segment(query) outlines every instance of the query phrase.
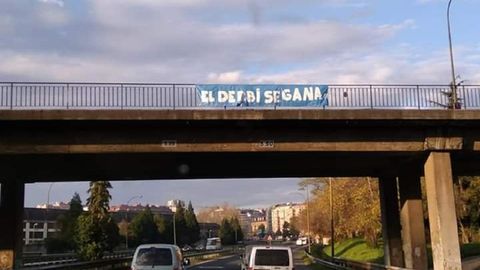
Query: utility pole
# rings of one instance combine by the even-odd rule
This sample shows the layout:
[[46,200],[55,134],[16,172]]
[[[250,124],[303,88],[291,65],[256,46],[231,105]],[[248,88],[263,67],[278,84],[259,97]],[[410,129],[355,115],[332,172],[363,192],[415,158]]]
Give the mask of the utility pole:
[[329,181],[329,188],[330,206],[330,217],[331,225],[330,223],[331,231],[331,256],[333,259],[335,255],[334,250],[334,228],[333,209],[333,194],[332,183],[332,179],[330,176]]

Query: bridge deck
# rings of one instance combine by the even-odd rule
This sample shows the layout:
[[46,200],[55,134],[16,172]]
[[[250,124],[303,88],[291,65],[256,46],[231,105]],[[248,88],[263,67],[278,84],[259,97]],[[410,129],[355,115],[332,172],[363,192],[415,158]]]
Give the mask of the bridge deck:
[[250,109],[230,109],[224,110],[202,109],[188,109],[180,110],[175,110],[22,110],[0,111],[0,121],[5,120],[115,120],[460,120],[480,120],[480,110],[402,110],[398,109],[378,110],[365,109],[343,110],[302,109],[276,110]]

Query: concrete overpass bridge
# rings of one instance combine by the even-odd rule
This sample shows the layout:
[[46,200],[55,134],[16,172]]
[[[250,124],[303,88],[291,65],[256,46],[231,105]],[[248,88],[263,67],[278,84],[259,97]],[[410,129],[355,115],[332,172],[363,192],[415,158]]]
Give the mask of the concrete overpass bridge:
[[[421,198],[420,177],[424,176],[426,181],[431,237],[435,269],[461,269],[459,246],[453,190],[453,178],[460,175],[479,175],[480,147],[480,111],[473,106],[475,101],[465,101],[474,109],[446,110],[434,104],[427,108],[405,109],[382,92],[368,92],[367,96],[359,93],[352,109],[335,107],[323,108],[281,109],[275,105],[269,108],[200,108],[196,106],[155,106],[144,109],[124,106],[134,99],[128,98],[114,106],[101,106],[92,100],[73,99],[71,85],[50,90],[53,95],[41,94],[46,85],[28,85],[38,92],[11,85],[3,93],[14,93],[1,101],[4,106],[0,113],[0,169],[1,173],[0,224],[0,257],[20,261],[21,229],[25,183],[47,181],[73,181],[99,179],[117,180],[273,177],[319,177],[364,176],[378,177],[380,181],[383,231],[387,264],[418,269],[427,269],[425,233]],[[395,107],[362,106],[373,100],[380,100],[380,96]],[[46,103],[63,95],[61,89],[67,89],[65,103],[50,106]],[[473,98],[480,91],[478,87],[470,89]],[[87,108],[72,106],[81,103],[94,105]],[[105,100],[113,100],[109,93],[104,89]],[[348,87],[347,98],[355,91]],[[186,97],[183,102],[191,102]]]

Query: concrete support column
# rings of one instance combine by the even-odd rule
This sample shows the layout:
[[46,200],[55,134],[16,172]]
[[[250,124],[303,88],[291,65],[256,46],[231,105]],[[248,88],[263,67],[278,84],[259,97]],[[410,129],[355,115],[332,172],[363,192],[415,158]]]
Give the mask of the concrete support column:
[[430,227],[431,241],[433,257],[434,269],[439,270],[462,270],[459,243],[454,194],[451,161],[449,152],[431,152],[424,166],[425,174],[427,197]]
[[381,208],[382,232],[384,243],[384,251],[385,265],[392,266],[403,267],[404,261],[402,250],[401,228],[400,223],[399,205],[397,187],[397,182],[395,177],[380,177],[379,180],[380,200]]
[[400,217],[402,229],[403,250],[405,259],[405,267],[408,268],[424,270],[428,269],[428,262],[426,250],[426,242],[422,198],[420,177],[400,177],[399,180],[400,206]]
[[23,181],[10,181],[1,179],[0,182],[1,186],[0,197],[0,230],[1,234],[0,241],[0,269],[10,269],[19,268],[21,263],[21,252],[23,244],[23,219],[24,197],[24,185]]

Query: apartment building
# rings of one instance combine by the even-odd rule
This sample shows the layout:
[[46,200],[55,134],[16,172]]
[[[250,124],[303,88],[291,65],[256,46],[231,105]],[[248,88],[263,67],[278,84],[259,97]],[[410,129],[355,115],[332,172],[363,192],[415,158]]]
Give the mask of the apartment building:
[[305,204],[291,203],[280,204],[274,205],[271,209],[271,230],[274,234],[278,231],[282,231],[285,222],[291,223],[291,218],[299,216],[300,212],[306,208]]

